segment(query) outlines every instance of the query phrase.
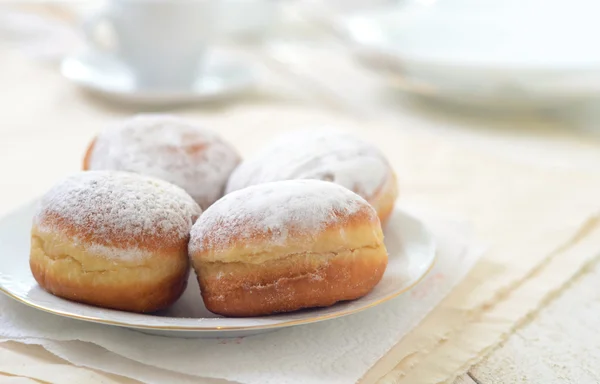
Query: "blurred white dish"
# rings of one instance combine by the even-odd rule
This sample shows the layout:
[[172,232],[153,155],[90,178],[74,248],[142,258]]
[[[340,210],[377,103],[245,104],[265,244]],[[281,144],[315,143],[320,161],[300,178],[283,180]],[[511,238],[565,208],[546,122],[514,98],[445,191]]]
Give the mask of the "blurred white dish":
[[387,301],[405,292],[420,281],[432,267],[435,259],[435,241],[420,221],[398,209],[394,211],[384,233],[389,256],[388,266],[380,283],[367,295],[357,300],[339,303],[331,307],[310,309],[284,314],[260,317],[242,318],[225,318],[211,313],[204,308],[195,276],[191,274],[188,286],[182,298],[168,310],[158,314],[138,314],[100,308],[69,301],[49,294],[38,286],[29,269],[30,229],[35,206],[31,204],[16,211],[0,220],[0,291],[20,302],[40,310],[69,318],[134,329],[144,332],[166,336],[203,338],[220,337],[237,337],[265,332],[286,327],[331,319],[355,313]]
[[220,60],[208,60],[201,69],[194,83],[187,87],[157,88],[146,86],[138,81],[133,70],[115,56],[90,50],[86,50],[65,58],[61,66],[61,72],[64,77],[78,85],[88,90],[114,100],[134,104],[154,106],[161,106],[185,103],[214,101],[236,96],[250,89],[256,82],[256,78],[252,68],[245,63]]
[[279,3],[272,0],[221,0],[215,3],[219,5],[221,10],[218,23],[219,31],[221,35],[229,39],[240,40],[258,40],[266,38],[273,29],[279,17]]
[[357,50],[358,58],[369,67],[388,76],[403,90],[421,95],[446,98],[470,104],[497,103],[516,106],[526,104],[553,105],[581,100],[600,94],[600,51],[593,42],[593,37],[600,35],[600,26],[595,16],[600,8],[600,4],[580,0],[573,2],[528,0],[518,1],[510,0],[501,2],[462,0],[448,0],[435,2],[412,2],[402,7],[389,8],[338,19],[337,25]]
[[[104,51],[135,70],[136,76],[142,84],[156,86],[175,86],[184,87],[193,82],[197,75],[200,63],[204,60],[209,45],[214,39],[220,12],[216,2],[209,0],[183,1],[169,1],[107,0],[102,8],[86,17],[82,25],[86,43],[98,51]],[[104,29],[105,34],[99,33]]]

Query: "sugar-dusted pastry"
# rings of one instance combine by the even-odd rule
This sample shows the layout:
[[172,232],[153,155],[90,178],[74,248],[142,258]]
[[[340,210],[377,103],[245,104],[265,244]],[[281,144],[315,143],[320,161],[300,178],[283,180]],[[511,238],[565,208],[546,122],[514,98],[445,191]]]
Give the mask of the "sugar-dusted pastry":
[[146,114],[136,116],[104,130],[91,143],[86,154],[83,166],[83,170],[116,170],[133,172],[166,180],[186,190],[204,210],[223,195],[226,182],[230,174],[240,161],[237,151],[215,133],[186,120],[168,115]]
[[31,234],[30,268],[39,285],[52,294],[71,300],[103,307],[138,312],[151,312],[167,307],[180,297],[186,287],[189,269],[187,247],[191,226],[201,212],[200,207],[184,190],[164,181],[131,173],[112,171],[88,171],[71,175],[59,182],[43,196],[34,219]]
[[236,191],[225,196],[206,210],[192,228],[189,248],[192,264],[197,274],[204,303],[211,312],[228,316],[253,316],[298,310],[302,308],[329,306],[339,301],[356,299],[366,294],[380,281],[387,264],[387,255],[379,219],[374,209],[361,197],[349,190],[333,183],[316,180],[292,180],[261,184]]
[[226,189],[227,193],[249,186],[267,182],[296,179],[316,179],[334,182],[348,188],[366,199],[376,210],[382,222],[386,221],[392,211],[398,192],[396,177],[384,155],[375,147],[351,135],[332,131],[301,131],[282,136],[255,156],[246,160],[232,173]]

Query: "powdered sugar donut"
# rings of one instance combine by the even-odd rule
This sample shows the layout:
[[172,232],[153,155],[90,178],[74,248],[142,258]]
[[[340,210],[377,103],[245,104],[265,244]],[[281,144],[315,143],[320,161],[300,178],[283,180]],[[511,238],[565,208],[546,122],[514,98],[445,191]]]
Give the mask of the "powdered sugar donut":
[[348,189],[332,183],[316,180],[291,180],[256,185],[227,194],[205,211],[192,228],[189,249],[193,266],[197,274],[204,302],[209,311],[228,316],[251,316],[290,311],[310,307],[329,306],[338,301],[355,299],[368,293],[380,280],[387,264],[387,253],[379,220],[375,210],[362,198]]
[[191,226],[202,210],[189,195],[180,188],[161,180],[131,173],[112,171],[88,171],[72,175],[59,182],[42,197],[32,225],[30,263],[33,275],[42,288],[58,296],[72,300],[104,307],[139,312],[149,312],[167,307],[181,295],[187,283],[189,267],[187,245]]
[[133,172],[155,177],[168,181],[182,188],[190,194],[203,209],[207,207],[223,195],[225,185],[230,174],[239,162],[240,158],[236,150],[211,131],[197,126],[185,120],[170,115],[147,114],[133,117],[116,126],[110,127],[99,134],[90,145],[84,160],[83,170],[116,170]]
[[231,175],[226,188],[227,193],[252,185],[275,181],[297,179],[317,179],[337,183],[353,191],[363,197],[376,209],[381,220],[385,222],[392,210],[398,194],[396,177],[387,160],[377,148],[351,135],[332,131],[318,132],[302,131],[282,136],[254,157],[244,161]]

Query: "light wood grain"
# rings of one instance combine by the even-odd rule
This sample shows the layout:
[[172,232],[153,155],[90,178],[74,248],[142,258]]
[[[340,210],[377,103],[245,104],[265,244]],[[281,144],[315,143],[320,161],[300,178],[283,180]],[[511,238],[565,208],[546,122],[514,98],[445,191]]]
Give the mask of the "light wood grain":
[[38,381],[25,377],[7,375],[2,373],[0,373],[0,384],[34,384],[43,383],[42,381]]
[[453,384],[478,384],[467,374],[464,375],[459,377],[455,380]]
[[515,333],[504,346],[499,349],[483,362],[472,368],[472,375],[484,384],[514,383],[519,384],[535,384],[539,383],[550,384],[593,384],[600,383],[600,335],[598,331],[598,317],[600,313],[600,266],[596,265],[591,271],[579,277],[570,288],[538,314],[536,319]]

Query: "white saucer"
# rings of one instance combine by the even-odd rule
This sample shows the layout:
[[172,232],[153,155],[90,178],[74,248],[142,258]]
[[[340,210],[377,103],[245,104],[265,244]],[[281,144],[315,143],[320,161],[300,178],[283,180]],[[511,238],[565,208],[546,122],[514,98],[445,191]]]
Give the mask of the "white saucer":
[[336,21],[340,30],[357,50],[357,56],[363,64],[388,78],[392,84],[409,93],[477,105],[494,103],[507,106],[521,106],[525,105],[552,106],[587,100],[600,94],[600,52],[592,38],[600,33],[600,24],[596,22],[595,16],[600,7],[589,1],[577,0],[572,2],[531,0],[508,0],[500,2],[467,0],[449,0],[436,2],[408,2],[403,6],[343,17]]
[[65,58],[61,65],[61,72],[63,76],[85,89],[119,102],[152,106],[160,106],[187,103],[195,103],[222,100],[229,97],[237,96],[249,90],[255,83],[255,75],[251,67],[244,63],[229,61],[217,58],[209,61],[190,89],[158,89],[146,88],[137,84],[133,71],[126,65],[113,56],[87,50]]
[[220,337],[238,337],[265,332],[281,328],[327,320],[355,313],[385,302],[407,291],[421,280],[433,266],[436,252],[434,239],[419,220],[396,208],[385,230],[385,241],[389,255],[388,266],[380,283],[367,295],[357,300],[339,303],[327,308],[319,308],[269,316],[244,318],[225,318],[211,313],[203,305],[196,279],[191,274],[188,286],[182,298],[169,309],[160,314],[137,314],[94,307],[65,300],[51,295],[38,286],[29,269],[30,227],[35,205],[31,204],[16,211],[0,220],[0,291],[20,302],[43,311],[70,318],[104,324],[125,327],[143,332],[173,337],[207,338]]

